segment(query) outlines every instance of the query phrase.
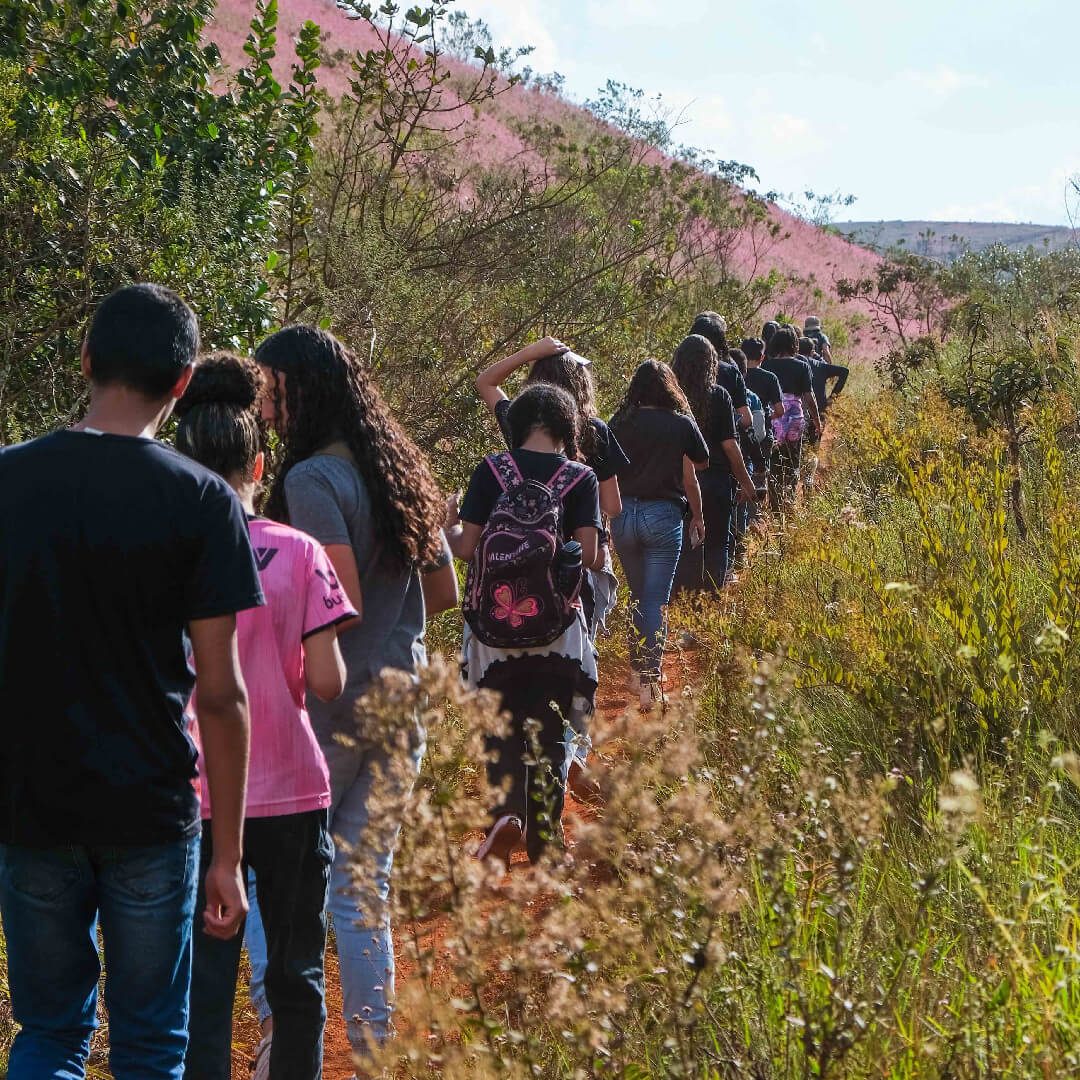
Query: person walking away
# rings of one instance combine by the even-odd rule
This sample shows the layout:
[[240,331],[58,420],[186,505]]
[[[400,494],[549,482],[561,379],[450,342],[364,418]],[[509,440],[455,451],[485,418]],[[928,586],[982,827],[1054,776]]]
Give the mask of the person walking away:
[[641,708],[649,709],[662,699],[662,657],[666,637],[665,610],[670,598],[683,543],[695,547],[705,539],[705,527],[696,471],[709,466],[709,449],[692,415],[691,409],[670,366],[651,358],[640,365],[630,382],[623,400],[610,425],[631,462],[620,474],[624,510],[612,523],[612,538],[631,593],[632,617],[630,648],[632,679],[639,687]]
[[782,390],[784,414],[772,422],[776,444],[773,454],[776,483],[773,489],[773,509],[778,510],[783,506],[793,504],[800,472],[802,444],[808,417],[815,432],[820,435],[822,425],[812,387],[811,373],[808,364],[796,356],[797,338],[794,329],[789,326],[781,326],[772,336],[767,346],[767,356],[761,367],[776,376]]
[[[614,572],[607,523],[623,510],[617,472],[628,464],[626,455],[606,424],[597,415],[591,362],[554,338],[546,337],[485,368],[475,380],[478,393],[495,417],[507,446],[511,447],[508,417],[510,400],[501,387],[516,370],[528,365],[527,386],[540,382],[558,386],[570,393],[577,406],[582,459],[597,475],[601,513],[605,527],[600,534],[601,563],[596,569],[587,569],[582,592],[582,604],[593,645],[617,601],[618,580]],[[566,768],[568,789],[580,800],[593,803],[600,797],[599,785],[589,771],[588,760],[592,744],[589,728],[590,715],[584,699],[576,699],[571,714]]]
[[[747,387],[758,395],[764,408],[767,425],[766,437],[762,443],[762,455],[764,459],[764,482],[774,501],[777,479],[773,471],[775,440],[772,424],[784,416],[783,397],[779,381],[774,373],[761,367],[765,354],[765,342],[759,338],[747,338],[742,341],[742,350],[747,362],[746,381]],[[758,504],[746,504],[752,516],[759,512]],[[755,482],[761,479],[755,476]]]
[[730,351],[726,336],[726,320],[715,312],[707,311],[696,315],[688,334],[702,336],[712,344],[717,356],[715,382],[726,390],[731,398],[740,430],[748,430],[753,423],[746,393],[747,389],[744,378],[737,365],[731,362]]
[[[819,412],[823,418],[832,401],[843,391],[850,374],[848,367],[827,361],[817,352],[814,339],[802,336],[799,340],[799,358],[810,364],[813,389]],[[829,382],[834,383],[830,392]]]
[[[81,350],[81,366],[90,384],[90,407],[77,425],[0,451],[0,900],[12,1009],[19,1028],[8,1058],[8,1080],[83,1078],[96,1019],[99,927],[104,942],[111,1073],[117,1080],[181,1078],[188,1039],[188,1001],[200,831],[195,749],[186,730],[185,709],[195,683],[187,658],[194,656],[203,715],[203,773],[216,808],[202,919],[206,934],[225,941],[236,935],[246,907],[240,865],[248,744],[248,703],[236,656],[236,615],[263,602],[244,515],[236,495],[221,478],[154,439],[191,379],[200,341],[196,317],[175,293],[154,284],[137,284],[114,291],[97,307]],[[42,678],[42,658],[62,658]]]
[[[770,415],[758,394],[747,385],[747,399],[752,418],[752,428],[739,432],[739,443],[748,472],[755,489],[755,501],[738,500],[735,510],[734,533],[730,564],[733,573],[746,566],[747,536],[750,526],[758,511],[758,505],[767,495],[768,469],[773,443]],[[745,354],[741,348],[733,348],[728,355],[746,379],[749,373]]]
[[491,788],[502,793],[478,856],[499,860],[508,868],[512,852],[523,842],[533,864],[559,839],[564,790],[565,724],[576,696],[587,700],[591,709],[597,685],[596,657],[579,599],[583,570],[599,561],[600,509],[596,474],[577,460],[578,407],[567,392],[552,385],[533,383],[514,399],[506,415],[512,451],[484,458],[475,469],[459,511],[454,498],[448,504],[449,541],[455,556],[471,563],[463,603],[466,621],[462,652],[462,673],[469,687],[487,689],[499,695],[502,710],[510,714],[509,732],[488,739],[488,775]]
[[[250,689],[251,736],[243,866],[253,873],[268,949],[265,989],[276,1020],[274,1044],[265,1048],[267,1076],[297,1080],[320,1079],[325,1015],[323,966],[326,932],[326,903],[333,849],[328,827],[329,773],[304,704],[305,687],[323,702],[335,699],[344,689],[345,668],[337,640],[337,625],[356,617],[320,544],[295,529],[255,516],[254,500],[264,470],[263,430],[259,413],[260,370],[253,361],[222,352],[203,359],[178,406],[177,449],[227,480],[244,506],[267,606],[238,615],[237,631],[241,670]],[[226,942],[195,932],[190,1033],[185,1075],[194,1080],[230,1080],[233,1004],[241,951],[239,935]],[[204,865],[212,858],[213,804],[208,795],[202,802]],[[198,694],[191,700],[198,743]]]
[[826,363],[831,364],[833,359],[830,340],[822,327],[820,316],[812,315],[805,318],[804,325],[804,336],[811,338],[814,342],[816,351]]
[[[307,694],[311,723],[328,763],[331,792],[329,827],[336,844],[328,906],[333,922],[342,984],[343,1012],[353,1053],[362,1060],[372,1042],[380,1044],[392,1036],[394,961],[388,902],[393,855],[425,745],[419,721],[403,720],[403,729],[391,738],[356,715],[357,703],[385,668],[413,675],[427,662],[424,642],[426,581],[438,587],[426,590],[437,611],[456,605],[456,583],[441,528],[445,506],[424,455],[393,416],[358,357],[328,331],[295,324],[277,331],[261,343],[254,355],[264,377],[263,416],[278,436],[280,458],[264,512],[272,519],[288,523],[324,545],[338,581],[360,618],[337,626],[347,674],[344,694],[329,704]],[[266,946],[259,936],[248,934],[254,986],[264,983]],[[262,1014],[265,1032],[272,1019]]]
[[756,500],[756,493],[739,447],[734,410],[727,390],[713,381],[717,365],[715,348],[701,335],[689,335],[676,349],[671,367],[709,449],[709,465],[699,475],[705,533],[703,543],[696,548],[683,545],[675,578],[675,590],[719,591],[727,582],[734,532],[736,496],[744,502]]

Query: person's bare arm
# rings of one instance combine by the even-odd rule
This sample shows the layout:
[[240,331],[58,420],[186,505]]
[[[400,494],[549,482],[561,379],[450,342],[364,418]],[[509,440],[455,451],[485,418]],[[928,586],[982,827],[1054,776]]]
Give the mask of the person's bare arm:
[[622,511],[622,501],[618,478],[614,476],[599,483],[599,500],[601,512],[611,518],[618,516]]
[[421,582],[425,603],[425,615],[429,618],[456,607],[459,602],[458,579],[452,562],[433,570],[421,573]]
[[340,584],[353,608],[358,612],[356,617],[339,623],[336,628],[339,633],[345,632],[360,624],[362,617],[362,591],[356,558],[352,546],[347,544],[328,544],[325,549]]
[[722,448],[730,464],[732,473],[739,485],[741,496],[746,501],[755,501],[757,496],[755,487],[746,467],[744,458],[740,447],[736,439],[728,439],[723,441]]
[[346,666],[340,650],[336,626],[328,626],[306,637],[303,641],[306,687],[322,701],[329,702],[340,696],[344,689],[346,677]]
[[784,414],[784,407],[782,402],[774,402],[771,407],[771,419],[780,419]]
[[817,432],[820,435],[822,431],[822,423],[815,394],[811,391],[801,395],[801,400],[814,425]]
[[501,390],[501,384],[516,370],[541,358],[567,352],[570,348],[551,337],[546,337],[524,347],[513,354],[490,365],[478,375],[475,384],[478,394],[490,410],[494,412],[496,405],[508,396]]
[[703,507],[700,486],[697,476],[697,471],[706,468],[709,462],[707,458],[703,463],[695,463],[688,456],[684,455],[683,460],[683,476],[684,490],[690,505],[691,519],[689,530],[691,543],[694,547],[702,542],[705,536],[705,527],[703,517]]
[[600,560],[599,532],[594,526],[585,526],[574,531],[574,538],[582,547],[582,566],[586,569],[596,569]]
[[213,804],[212,829],[213,857],[205,879],[206,908],[203,914],[205,933],[221,940],[231,939],[238,931],[247,909],[246,890],[241,871],[242,842],[249,746],[249,721],[246,691],[239,664],[234,614],[191,621],[189,631],[195,668],[199,730],[204,756],[204,773]]

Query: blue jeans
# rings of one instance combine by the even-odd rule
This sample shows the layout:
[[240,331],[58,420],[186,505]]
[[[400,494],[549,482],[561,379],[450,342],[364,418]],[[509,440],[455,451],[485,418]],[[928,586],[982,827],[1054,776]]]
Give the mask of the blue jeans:
[[[271,1076],[299,1080],[317,1080],[322,1076],[323,1032],[325,1020],[324,969],[327,894],[333,850],[324,809],[293,814],[246,819],[243,838],[244,864],[253,871],[256,891],[261,898],[269,949],[265,967],[259,974],[259,993],[269,1002],[276,1020],[270,1058]],[[190,1043],[186,1059],[187,1080],[230,1080],[233,1007],[242,944],[239,935],[225,942],[201,933],[201,914],[196,918],[191,1003]],[[212,857],[211,822],[204,822],[202,863],[204,874]],[[198,906],[200,914],[205,906],[205,896],[200,888]]]
[[613,542],[631,593],[633,628],[630,644],[631,663],[634,670],[648,678],[658,678],[660,674],[665,632],[663,608],[669,601],[683,540],[683,517],[681,505],[671,500],[645,500],[634,497],[623,497],[623,513],[613,519],[611,529]]
[[188,1002],[192,957],[192,928],[199,861],[199,838],[156,846],[69,846],[43,849],[0,845],[0,910],[8,953],[8,978],[14,1016],[21,1027],[10,1052],[7,1080],[82,1080],[96,1019],[97,987],[101,969],[95,932],[100,919],[107,972],[105,992],[110,1024],[110,1067],[115,1080],[177,1080],[183,1076],[188,1034]]
[[[405,755],[394,755],[382,746],[362,743],[345,747],[332,738],[322,742],[330,773],[331,788],[330,829],[337,847],[331,873],[328,908],[333,920],[343,994],[343,1012],[352,1049],[365,1055],[371,1041],[381,1044],[391,1037],[395,967],[388,903],[393,856],[401,826],[403,812],[417,775],[424,750],[422,740]],[[265,937],[255,931],[260,914],[253,904],[248,919],[247,945],[252,972],[253,999],[262,1019],[265,1006],[260,1004],[267,962]],[[352,866],[357,856],[362,861],[357,869]]]

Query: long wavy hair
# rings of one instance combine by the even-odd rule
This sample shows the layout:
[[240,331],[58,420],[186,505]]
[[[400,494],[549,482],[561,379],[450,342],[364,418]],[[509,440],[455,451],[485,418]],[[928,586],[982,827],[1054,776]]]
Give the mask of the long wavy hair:
[[563,355],[553,355],[539,359],[532,365],[526,384],[547,383],[565,390],[576,404],[578,415],[579,448],[582,455],[588,457],[594,454],[598,448],[596,431],[591,421],[596,417],[595,389],[590,369]]
[[285,327],[268,337],[256,350],[255,361],[268,370],[285,375],[283,403],[279,381],[274,391],[275,428],[281,441],[275,479],[265,508],[270,517],[288,521],[284,484],[291,468],[338,439],[346,445],[371,499],[374,532],[383,559],[397,569],[416,568],[436,559],[440,551],[439,531],[446,509],[425,455],[396,420],[358,358],[332,334],[312,326],[296,324]]
[[641,407],[658,408],[692,417],[691,408],[671,368],[660,360],[647,359],[640,365],[631,379],[623,399],[612,421],[624,420]]
[[682,341],[675,351],[672,364],[672,370],[684,394],[699,428],[706,430],[710,418],[712,390],[716,380],[718,357],[713,344],[702,335],[691,334]]

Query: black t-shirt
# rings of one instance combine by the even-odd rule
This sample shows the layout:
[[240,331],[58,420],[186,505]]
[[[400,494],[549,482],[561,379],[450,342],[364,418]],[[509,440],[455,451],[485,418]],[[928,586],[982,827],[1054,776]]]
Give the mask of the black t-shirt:
[[[595,435],[596,448],[593,453],[585,455],[585,462],[594,472],[599,482],[604,482],[616,476],[629,462],[625,453],[605,422],[598,418],[591,418],[589,422]],[[495,417],[508,448],[512,447],[508,415],[511,403],[509,399],[503,399],[495,405]]]
[[815,358],[810,360],[810,364],[813,389],[820,412],[824,412],[827,407],[828,399],[828,384],[830,380],[835,378],[837,382],[833,392],[833,396],[840,393],[846,383],[850,370],[844,366],[831,364],[821,359]]
[[[577,529],[587,527],[602,528],[599,504],[598,480],[591,468],[567,494],[563,501],[561,524],[564,541],[572,538]],[[482,526],[486,524],[502,490],[490,465],[485,458],[475,469],[460,509],[460,516],[463,521]],[[510,452],[523,478],[548,483],[567,460],[563,455],[518,449]]]
[[611,428],[628,455],[629,463],[619,474],[620,487],[622,495],[648,500],[662,500],[681,501],[685,496],[683,481],[683,455],[698,465],[709,461],[708,447],[694,420],[684,415],[657,408],[638,408],[611,422]]
[[712,388],[709,418],[704,433],[710,456],[710,464],[705,473],[712,475],[726,475],[731,473],[731,466],[721,443],[737,438],[737,426],[731,397],[722,386],[717,385]]
[[811,369],[805,360],[794,357],[781,357],[779,358],[768,358],[762,362],[761,368],[774,374],[777,378],[783,393],[798,396],[808,393],[812,391]]
[[728,362],[722,361],[717,365],[716,383],[727,391],[736,410],[747,406],[746,389],[746,383],[742,374],[737,366]]
[[174,842],[197,834],[201,816],[194,786],[196,756],[183,717],[195,682],[188,660],[187,622],[261,606],[263,599],[241,504],[224,480],[157,441],[142,438],[63,431],[0,452],[0,842],[31,846],[75,844],[146,845]]
[[771,405],[782,403],[780,383],[775,374],[760,367],[752,367],[747,370],[746,381],[747,387],[758,395],[765,409],[767,420],[770,416]]

